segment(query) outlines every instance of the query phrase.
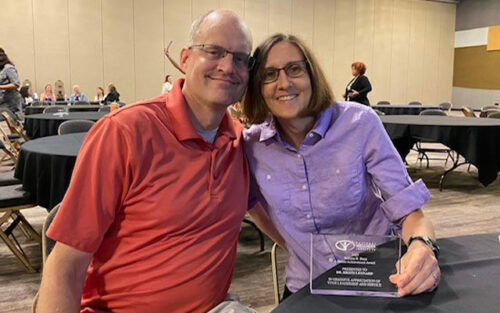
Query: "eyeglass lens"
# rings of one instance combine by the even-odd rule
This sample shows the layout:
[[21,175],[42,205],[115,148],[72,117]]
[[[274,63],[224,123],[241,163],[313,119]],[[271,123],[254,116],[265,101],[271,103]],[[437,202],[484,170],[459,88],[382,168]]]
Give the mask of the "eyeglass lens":
[[274,67],[266,68],[264,71],[262,78],[263,83],[269,83],[273,82],[277,80],[279,76],[279,73],[282,69],[288,77],[295,78],[302,76],[305,72],[306,68],[306,61],[298,61],[296,62],[292,62],[288,63],[285,67],[281,68],[272,68]]

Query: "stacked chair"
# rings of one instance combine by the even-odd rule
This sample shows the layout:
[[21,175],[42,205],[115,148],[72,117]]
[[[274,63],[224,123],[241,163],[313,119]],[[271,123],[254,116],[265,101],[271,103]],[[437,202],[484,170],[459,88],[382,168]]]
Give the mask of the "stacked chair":
[[[41,237],[33,228],[21,212],[24,208],[29,208],[34,206],[33,202],[29,194],[22,189],[21,182],[13,176],[14,170],[0,171],[0,237],[3,241],[24,266],[28,272],[36,272],[34,269],[16,236],[15,230],[20,230],[28,239],[32,239],[37,242],[41,242]],[[1,114],[7,126],[11,133],[9,134],[0,126],[0,147],[4,153],[3,162],[7,156],[15,165],[19,151],[20,146],[27,138],[24,132],[22,125],[14,114],[8,110],[3,110]]]

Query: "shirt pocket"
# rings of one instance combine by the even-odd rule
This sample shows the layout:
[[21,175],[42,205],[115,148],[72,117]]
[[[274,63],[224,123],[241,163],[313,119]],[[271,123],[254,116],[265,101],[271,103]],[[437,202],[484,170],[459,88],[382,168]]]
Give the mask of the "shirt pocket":
[[355,211],[361,204],[363,197],[363,180],[360,162],[355,161],[350,164],[336,164],[333,162],[330,166],[322,168],[318,178],[317,185],[314,189],[317,193],[316,197],[321,203],[326,205],[327,207],[341,209],[346,213],[346,211]]
[[290,205],[290,186],[287,179],[286,175],[278,175],[274,173],[268,172],[263,171],[256,177],[261,193],[267,203],[270,207],[272,209],[280,211],[289,209]]

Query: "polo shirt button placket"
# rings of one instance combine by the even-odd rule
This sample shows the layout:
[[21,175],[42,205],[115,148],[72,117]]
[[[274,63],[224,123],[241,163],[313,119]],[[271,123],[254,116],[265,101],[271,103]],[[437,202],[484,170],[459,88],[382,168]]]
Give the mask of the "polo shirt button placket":
[[214,192],[215,178],[215,171],[214,164],[215,164],[214,160],[213,149],[209,149],[208,151],[209,155],[209,188],[210,194],[213,194]]

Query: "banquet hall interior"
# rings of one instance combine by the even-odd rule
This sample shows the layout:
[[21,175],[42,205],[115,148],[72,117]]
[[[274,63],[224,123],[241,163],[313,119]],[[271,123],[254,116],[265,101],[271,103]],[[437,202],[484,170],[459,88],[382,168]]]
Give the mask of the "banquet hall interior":
[[[412,180],[422,179],[430,192],[430,199],[421,209],[433,222],[437,238],[500,233],[500,121],[500,79],[500,0],[185,0],[2,0],[0,6],[0,44],[16,67],[21,85],[27,87],[40,98],[49,83],[62,97],[61,101],[26,104],[19,122],[12,127],[5,116],[0,124],[3,149],[0,153],[0,178],[22,170],[15,167],[24,166],[24,178],[28,173],[28,163],[41,159],[22,157],[24,145],[57,135],[58,127],[44,130],[44,123],[34,115],[48,114],[47,107],[63,107],[51,113],[63,118],[69,112],[94,121],[120,107],[160,95],[167,74],[175,81],[184,75],[166,58],[164,48],[168,47],[170,56],[177,62],[182,48],[186,46],[190,25],[195,18],[211,9],[226,8],[233,10],[247,22],[252,33],[254,48],[269,36],[279,32],[297,35],[310,47],[318,60],[337,101],[341,101],[347,85],[352,78],[351,63],[360,61],[367,65],[366,73],[373,89],[368,95],[371,107],[378,113]],[[271,256],[273,241],[258,230],[247,215],[242,225],[237,244],[236,266],[229,291],[238,295],[241,302],[261,313],[273,311],[276,307]],[[1,231],[11,233],[35,270],[30,272],[4,242],[0,241],[0,312],[30,312],[41,281],[42,265],[42,246],[24,226],[8,228],[9,217],[3,218],[5,211],[0,211]],[[22,214],[37,233],[42,235],[42,226],[56,201],[47,194],[36,197],[45,200],[22,209]],[[417,121],[434,118],[421,113],[427,109],[440,111],[441,119],[452,118],[454,122],[430,125]],[[278,283],[283,291],[286,251],[277,248]],[[100,86],[109,95],[111,84],[119,94],[119,101],[102,103],[95,90]],[[75,93],[75,85],[87,98],[78,110],[78,101],[71,101],[69,96]],[[24,189],[36,185],[36,176],[29,181],[17,176]],[[418,137],[419,132],[431,135],[428,139]]]

